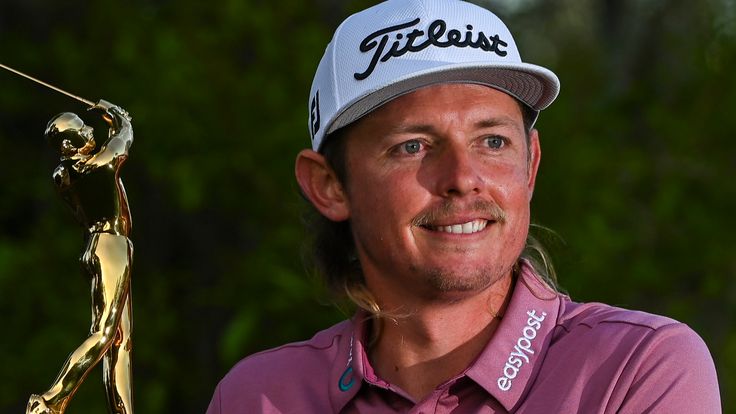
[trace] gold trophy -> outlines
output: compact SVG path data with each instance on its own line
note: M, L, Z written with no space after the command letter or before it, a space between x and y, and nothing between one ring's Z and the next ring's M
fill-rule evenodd
M103 360L103 379L110 413L132 414L131 327L131 311L130 284L133 247L129 237L131 229L131 216L125 191L120 176L120 170L127 157L133 138L130 115L121 108L103 100L96 103L83 99L0 64L1 67L79 100L90 106L89 110L102 117L109 127L108 137L100 147L96 143L92 128L88 126L75 114L66 112L56 116L49 122L45 134L48 143L60 152L60 162L52 176L60 195L69 206L78 222L84 229L86 245L80 259L83 270L91 279L92 323L89 335L69 356L51 387L44 393L31 395L26 410L26 414L63 413L74 394L94 366Z

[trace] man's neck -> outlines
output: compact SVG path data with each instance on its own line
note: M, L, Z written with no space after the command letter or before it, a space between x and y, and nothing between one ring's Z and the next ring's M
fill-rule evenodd
M430 394L436 387L464 371L477 357L496 331L511 294L513 282L511 274L479 294L455 302L423 304L416 306L410 315L383 321L378 341L369 352L371 362L377 375L388 382L397 385L418 401Z

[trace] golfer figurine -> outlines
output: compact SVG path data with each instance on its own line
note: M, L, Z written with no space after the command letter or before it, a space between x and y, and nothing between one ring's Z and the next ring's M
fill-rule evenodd
M89 336L71 353L51 387L44 393L30 396L26 414L63 413L77 389L94 366L103 359L104 382L110 413L132 414L131 363L131 312L130 283L133 248L130 240L131 218L127 198L119 172L127 157L134 137L129 116L123 109L102 100L89 109L101 116L109 126L108 138L100 147L96 145L92 130L74 113L62 113L49 122L45 135L49 144L60 151L61 161L52 175L58 191L84 229L87 244L80 258L83 271L90 277L92 302L92 323Z

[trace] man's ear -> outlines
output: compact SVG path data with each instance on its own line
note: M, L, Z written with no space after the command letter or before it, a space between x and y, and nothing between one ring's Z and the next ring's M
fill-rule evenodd
M529 200L531 200L533 194L536 178L541 158L541 150L538 130L532 129L529 133L529 149L528 172L528 178Z
M349 219L349 206L347 197L342 184L323 156L313 150L305 149L298 153L295 164L295 173L297 181L303 193L320 213L332 221L343 221Z

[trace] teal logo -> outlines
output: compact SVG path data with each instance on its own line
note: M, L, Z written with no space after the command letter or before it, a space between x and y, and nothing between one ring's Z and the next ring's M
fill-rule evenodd
M353 387L355 381L353 377L353 369L350 365L342 374L339 379L338 384L341 391L345 392L349 390ZM346 381L349 377L349 379L346 383Z

